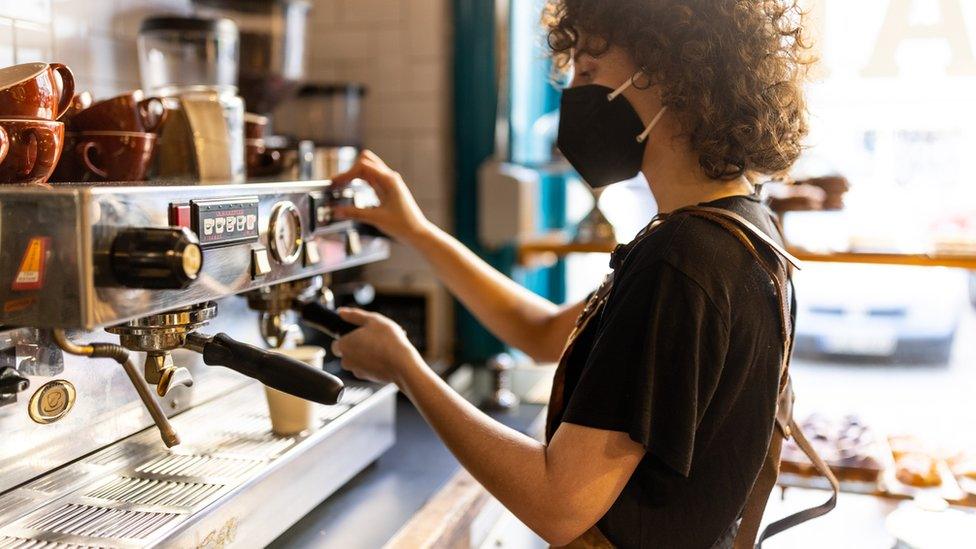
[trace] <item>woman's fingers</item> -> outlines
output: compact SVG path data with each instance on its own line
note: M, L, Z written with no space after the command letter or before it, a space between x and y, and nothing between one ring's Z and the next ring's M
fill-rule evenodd
M340 186L344 186L356 179L362 179L378 190L392 188L395 183L395 174L378 159L375 161L361 155L350 169L343 173L335 175L332 179L333 184Z
M379 213L378 208L359 208L355 206L337 206L332 209L334 217L341 220L348 220L361 221L370 224L374 224L377 222Z
M337 310L337 312L342 318L348 322L361 326L365 325L371 321L376 319L379 315L358 309L342 307Z
M381 170L374 164L362 161L358 161L349 171L333 176L332 181L334 185L343 186L348 184L355 179L362 179L372 186L384 189L390 188L391 183L389 174Z

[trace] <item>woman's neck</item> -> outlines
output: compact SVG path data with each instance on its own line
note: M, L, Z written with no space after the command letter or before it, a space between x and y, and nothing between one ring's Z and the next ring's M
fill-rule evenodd
M661 213L669 213L684 207L712 201L731 196L753 194L754 188L744 176L736 179L727 181L711 179L704 172L686 139L679 137L671 139L673 132L662 123L661 137L656 138L652 136L644 157L642 170Z

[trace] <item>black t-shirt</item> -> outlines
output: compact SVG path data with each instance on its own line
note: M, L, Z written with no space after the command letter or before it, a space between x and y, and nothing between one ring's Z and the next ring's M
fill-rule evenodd
M566 365L565 410L560 420L587 427L624 432L647 449L647 454L608 513L597 523L604 535L620 548L709 548L726 537L739 516L768 449L773 426L783 348L780 308L771 278L733 235L709 220L686 216L670 221L634 246L616 271L614 285L605 308L578 338ZM733 197L706 204L737 212L779 242L778 235L763 205L753 197Z

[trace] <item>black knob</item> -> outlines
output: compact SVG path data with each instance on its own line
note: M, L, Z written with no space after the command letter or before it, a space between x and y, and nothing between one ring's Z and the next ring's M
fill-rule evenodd
M201 353L206 364L213 366L224 366L259 381L270 387L297 397L327 405L334 405L339 401L344 391L344 384L340 379L324 371L282 354L269 351L237 341L225 334L218 334L212 337L196 333L187 335L187 348Z
M17 370L11 367L0 368L0 396L11 396L27 390L30 384L29 380L25 377L19 374Z
M203 255L197 236L188 228L143 228L123 230L115 237L111 252L111 265L116 281L126 287L150 289L182 289L188 287L198 277L203 265Z

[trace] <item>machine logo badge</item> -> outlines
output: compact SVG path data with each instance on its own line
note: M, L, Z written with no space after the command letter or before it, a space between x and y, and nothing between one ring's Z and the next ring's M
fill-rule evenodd
M46 255L50 238L44 237L34 237L29 242L15 277L12 287L12 291L19 291L38 290L42 288L44 283L44 272L46 260Z
M41 424L48 424L60 420L72 409L76 396L75 388L70 382L63 380L55 380L44 385L33 394L29 403L28 412L32 420Z

